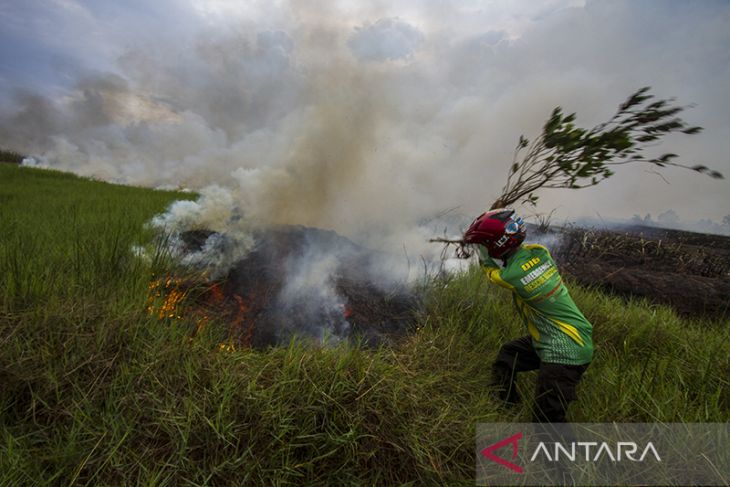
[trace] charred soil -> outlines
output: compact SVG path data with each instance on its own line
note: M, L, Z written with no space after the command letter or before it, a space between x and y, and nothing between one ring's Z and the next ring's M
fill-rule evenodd
M579 228L561 229L561 243L552 250L564 274L585 285L594 286L619 295L644 297L656 303L667 304L683 315L700 315L724 318L730 310L730 237L647 227L625 227L622 232Z
M299 226L277 226L257 231L254 236L255 245L251 252L233 266L223 278L203 285L190 281L180 284L183 289L197 288L197 292L191 292L192 304L200 315L213 316L229 324L228 339L232 344L262 347L284 343L295 336L317 340L359 339L370 346L392 341L407 334L413 328L420 304L415 293L403 282L371 272L385 256L362 247L331 231ZM209 230L184 233L183 238L192 251L199 249L212 234Z

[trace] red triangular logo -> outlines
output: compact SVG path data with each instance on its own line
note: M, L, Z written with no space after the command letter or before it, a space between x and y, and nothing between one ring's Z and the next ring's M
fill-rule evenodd
M519 433L504 439L494 444L483 449L480 453L485 457L505 467L518 473L523 473L523 469L519 466L494 454L493 452L507 445L512 444L512 460L514 460L517 456L519 448L518 441L523 438L523 433L519 431Z

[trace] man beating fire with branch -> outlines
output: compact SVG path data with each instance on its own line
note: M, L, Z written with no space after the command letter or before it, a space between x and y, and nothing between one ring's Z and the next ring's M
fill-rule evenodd
M547 248L536 244L523 244L526 234L524 222L510 209L497 209L482 214L473 222L464 235L462 243L476 246L480 264L491 282L512 291L514 303L530 335L503 344L492 367L495 384L502 400L512 405L520 401L515 386L515 373L537 369L538 373L533 410L533 422L565 422L568 404L576 398L576 387L593 357L592 326L577 307L570 295Z

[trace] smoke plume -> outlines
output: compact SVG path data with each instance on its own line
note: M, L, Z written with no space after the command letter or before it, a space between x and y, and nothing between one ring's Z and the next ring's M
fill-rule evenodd
M528 2L454 4L414 0L391 5L378 2L368 7L347 2L164 2L139 12L124 3L67 1L48 6L38 1L1 11L8 27L4 39L28 54L26 64L5 53L14 68L2 77L4 100L0 108L0 144L29 155L39 164L112 181L156 187L183 187L202 192L198 203L179 203L153 224L175 228L201 224L235 235L248 248L242 224L294 223L333 229L359 242L411 256L437 254L440 249L427 247L426 239L445 230L431 221L432 217L452 208L461 218L449 220L447 233L459 233L462 222L484 210L501 188L519 134L534 135L554 105L578 112L578 123L589 125L605 120L625 97L640 86L651 85L659 97L676 96L681 104L696 104L687 114L688 122L706 127L702 135L671 141L663 150L678 152L689 163L702 163L729 174L725 142L730 136L730 99L725 95L730 77L728 57L730 7L724 2L693 3L649 1L587 2L559 0ZM725 182L668 170L664 180L639 168L627 168L601 186L590 190L544 193L543 210L558 208L557 217L576 217L599 209L604 216L628 216L677 207L681 217L696 213L720 220L728 212ZM31 54L40 52L57 68L36 69ZM58 25L57 32L40 31L45 24Z

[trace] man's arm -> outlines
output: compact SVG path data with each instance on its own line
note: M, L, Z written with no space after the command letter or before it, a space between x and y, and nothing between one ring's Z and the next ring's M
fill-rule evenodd
M485 247L481 245L477 245L477 253L480 265L490 281L509 290L514 291L514 287L503 279L501 275L502 268L490 257Z

